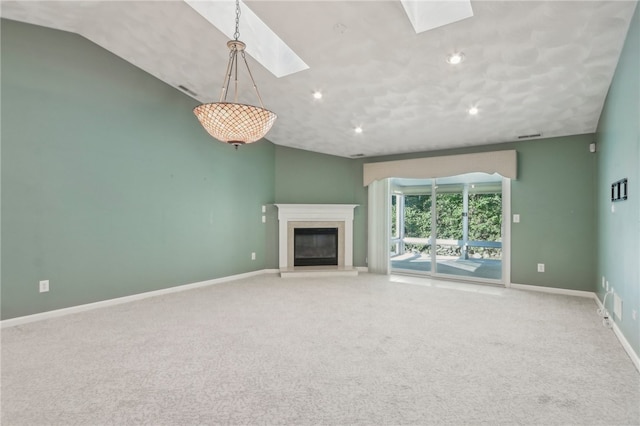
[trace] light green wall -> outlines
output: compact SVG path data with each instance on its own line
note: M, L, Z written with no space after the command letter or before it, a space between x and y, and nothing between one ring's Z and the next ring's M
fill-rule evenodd
M354 265L366 266L367 194L362 184L362 165L366 162L511 149L518 150L519 179L512 182L512 212L521 214L521 223L512 225L512 282L591 291L596 289L595 155L588 153L593 134L502 144L473 148L355 160L277 146L263 142L236 150L214 141L200 128L191 111L197 102L77 35L2 20L2 319L250 271L277 267L277 212L272 203L351 203L361 205L355 210ZM52 291L41 295L36 290L40 279L50 279ZM268 205L266 226L260 223L260 205ZM536 273L536 263L546 263L546 273ZM257 261L250 261L251 251L257 252Z
M510 149L518 150L519 179L512 181L512 212L520 214L522 222L512 225L512 263L511 282L515 283L589 291L595 291L595 255L596 225L594 208L595 156L589 152L589 144L594 141L593 134L485 146L472 149L462 149L400 155L354 160L276 146L276 203L358 203L355 236L354 259L357 266L365 265L366 251L366 190L362 186L362 163ZM537 263L545 263L546 273L537 273Z
M518 153L518 179L512 181L511 202L512 213L520 214L521 222L512 226L512 238L511 283L590 291L594 291L596 226L594 208L595 156L589 152L589 145L594 139L594 135L578 135L566 137L552 138L483 146L470 149L459 149L371 158L365 162L373 162L513 149ZM537 273L537 263L545 263L545 273Z
M4 319L266 268L266 226L261 223L260 206L274 200L274 146L266 141L238 149L216 142L204 132L191 111L197 102L78 35L2 20L1 31L1 123L2 315ZM38 280L50 279L51 292L38 294ZM257 261L251 261L250 253L257 252Z
M600 118L597 136L598 150L598 196L597 201L598 223L598 283L605 277L623 301L622 319L615 321L637 354L640 354L640 316L634 321L632 315L633 309L640 315L640 108L640 8L636 8L624 47ZM613 203L616 212L611 212L610 189L612 183L623 178L628 178L629 200ZM598 284L598 296L602 301L605 290ZM607 307L612 313L611 295L607 302Z
M512 213L520 215L520 223L512 223L512 245L511 282L525 284L588 291L594 291L595 255L594 243L596 238L594 204L595 157L589 150L589 145L594 139L593 134L515 143L519 158L518 179L512 182ZM537 263L545 263L545 273L537 273Z
M362 161L284 147L276 146L275 189L275 203L284 203L319 204L323 203L344 204L360 204L354 211L354 266L366 266L367 200L367 193L362 184ZM278 266L276 257L274 267Z

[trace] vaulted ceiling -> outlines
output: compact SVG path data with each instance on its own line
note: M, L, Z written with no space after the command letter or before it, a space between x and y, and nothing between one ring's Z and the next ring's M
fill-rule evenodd
M266 107L278 114L278 119L266 138L276 144L346 157L370 156L463 147L512 141L529 134L550 137L594 132L636 4L636 1L471 1L474 16L417 34L399 0L359 1L248 1L246 5L309 65L308 69L278 78L249 57L250 66ZM217 101L228 55L226 36L182 0L158 1L1 1L2 17L78 33L174 87L183 86L200 102ZM447 56L454 52L464 52L464 61L456 66L446 62ZM313 98L314 91L322 91L322 99ZM471 107L477 107L477 115L468 114ZM241 17L240 30L242 40L243 22ZM360 125L362 134L353 130Z

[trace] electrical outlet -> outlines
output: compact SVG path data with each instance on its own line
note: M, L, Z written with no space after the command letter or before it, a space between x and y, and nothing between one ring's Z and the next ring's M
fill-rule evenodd
M543 263L539 263L538 265L537 263L537 271L540 272L545 272L545 265Z
M518 214L514 214L513 217L513 223L519 223L520 221L520 215Z
M605 276L602 276L602 282L601 284L602 288L605 288Z
M39 281L39 292L48 292L49 290L49 280L43 280Z
M632 318L634 321L637 320L637 312L634 308L634 310L632 310Z
M266 213L266 205L262 205L262 213Z
M266 216L264 215L262 215L262 223L266 223Z
M605 289L608 293L609 289L609 283L607 280L606 283Z
M253 252L251 254L251 260L256 260L256 254L257 253Z

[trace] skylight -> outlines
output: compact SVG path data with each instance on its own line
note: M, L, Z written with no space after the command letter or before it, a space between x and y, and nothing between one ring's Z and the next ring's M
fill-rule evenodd
M247 46L246 51L257 61L275 76L280 78L309 68L307 64L258 17L245 3L241 1L241 13L240 38ZM183 0L192 8L217 28L230 39L234 39L235 23L235 2L231 0L206 1L198 0Z
M437 1L414 0L400 0L416 32L419 33L442 26L468 18L473 16L470 0Z

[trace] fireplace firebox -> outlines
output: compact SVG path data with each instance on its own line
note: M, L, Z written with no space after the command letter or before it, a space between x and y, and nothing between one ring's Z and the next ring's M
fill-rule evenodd
M338 228L294 228L294 266L338 265Z

